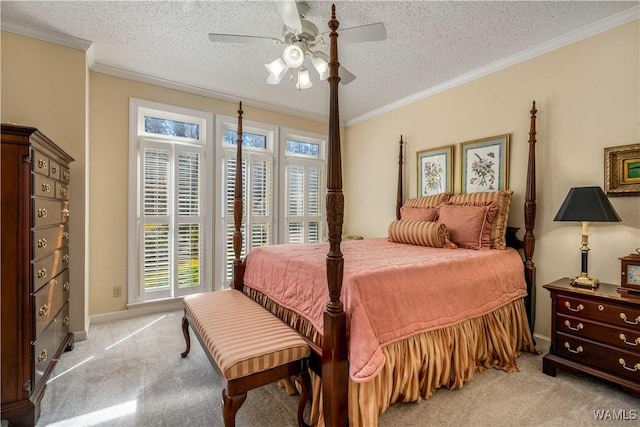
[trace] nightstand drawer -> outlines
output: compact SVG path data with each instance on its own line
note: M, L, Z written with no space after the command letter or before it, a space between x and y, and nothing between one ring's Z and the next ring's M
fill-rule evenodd
M629 328L615 327L608 325L595 322L591 322L582 318L558 314L557 319L557 331L609 344L640 354L640 331L636 331Z
M564 295L558 295L557 302L557 311L566 315L575 316L587 319L594 319L617 326L625 327L634 330L640 331L640 309L630 307L626 307L604 302L580 298L568 297Z
M634 353L595 342L587 339L583 339L562 333L558 333L556 338L557 350L557 355L566 359L570 360L599 369L607 371L617 376L626 378L633 381L640 382L640 354Z

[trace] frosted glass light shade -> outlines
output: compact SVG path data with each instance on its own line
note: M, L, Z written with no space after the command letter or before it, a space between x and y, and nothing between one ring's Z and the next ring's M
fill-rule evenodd
M283 57L284 61L288 67L293 68L297 68L301 66L304 60L304 53L300 47L294 44L291 44L284 48Z
M299 90L311 88L313 84L310 79L308 70L304 67L300 67L298 71L298 81L296 85L296 86Z
M318 56L317 56L312 60L312 64L319 74L321 80L326 80L329 74L328 63L323 59Z
M289 68L285 63L281 57L268 64L265 64L266 69L271 73L267 79L267 84L279 84L282 79L288 70Z

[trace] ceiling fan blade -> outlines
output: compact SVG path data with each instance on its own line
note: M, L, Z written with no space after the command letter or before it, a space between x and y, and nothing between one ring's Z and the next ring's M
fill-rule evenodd
M247 43L270 44L282 44L282 41L278 39L270 37L254 36L244 35L224 34L220 34L210 33L209 36L210 41L214 42L235 43Z
M340 66L338 71L340 78L340 82L345 85L351 82L356 79L356 76L349 71L341 65Z
M295 0L280 0L276 1L279 11L285 24L289 29L294 31L301 32L302 30L302 25L297 5Z
M386 29L383 23L377 23L373 24L370 24L338 30L340 43L354 43L376 41L382 41L386 39Z

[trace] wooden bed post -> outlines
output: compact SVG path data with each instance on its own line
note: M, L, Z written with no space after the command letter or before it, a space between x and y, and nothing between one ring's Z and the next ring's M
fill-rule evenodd
M326 260L328 286L330 299L324 313L324 328L322 348L322 391L325 423L329 426L343 426L347 424L348 390L348 377L346 315L340 298L342 286L344 259L340 249L344 209L344 201L342 185L339 106L338 99L339 69L337 42L339 22L336 20L335 5L332 5L331 19L328 23L330 30L330 58L329 65L330 73L328 80L330 87L330 108L329 121L327 190L326 201L328 232L330 247Z
M244 265L241 259L242 243L243 238L241 230L243 212L242 175L242 141L243 137L242 124L242 117L243 113L242 104L240 101L238 110L237 137L236 167L235 174L234 201L233 205L234 225L233 243L234 257L232 274L233 282L233 288L242 292L243 288Z
M399 220L401 219L401 208L403 204L403 158L403 139L402 134L399 143L399 150L398 173L397 193L396 212L396 219Z
M535 225L536 209L536 166L535 155L536 133L536 115L537 111L534 100L532 105L530 121L528 164L524 210L525 228L525 233L523 239L524 245L523 249L525 258L525 277L527 288L526 307L530 330L533 335L535 320L535 298L536 294L535 275L535 266L533 260L533 256L535 245L535 237L533 231Z

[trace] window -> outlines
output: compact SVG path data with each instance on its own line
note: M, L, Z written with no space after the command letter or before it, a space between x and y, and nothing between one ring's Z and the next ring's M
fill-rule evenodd
M325 212L324 208L325 188L325 140L323 136L296 131L244 120L243 125L243 160L242 164L243 186L243 241L241 257L245 257L248 250L260 246L283 243L321 242L325 232ZM237 139L236 118L217 117L218 162L222 171L218 175L221 179L221 208L217 209L220 227L217 234L225 237L216 246L220 283L226 288L232 278L234 225L233 218L233 205L235 182Z
M133 99L130 102L130 181L129 262L129 304L182 296L209 288L212 266L207 257L211 252L211 228L206 219L211 209L211 200L207 195L211 176L206 167L212 140L212 114Z

